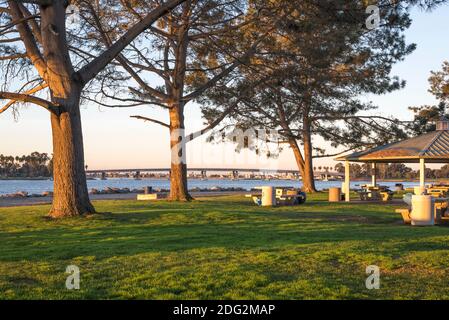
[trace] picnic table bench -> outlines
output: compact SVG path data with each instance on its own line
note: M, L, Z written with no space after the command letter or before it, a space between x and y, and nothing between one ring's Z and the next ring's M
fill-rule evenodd
M448 222L449 218L449 198L436 197L435 199L434 197L434 214L435 224L440 224L444 221ZM401 214L402 217L405 224L410 224L411 222L411 217L412 209L410 206L409 208L397 209L396 208L395 212Z
M431 187L426 189L426 190L428 194L433 196L436 197L441 197L439 198L447 197L449 194L449 187L438 186L435 186Z
M393 199L394 192L387 190L366 189L363 189L358 191L361 200L364 201L377 200L377 201L381 200L385 202L390 201Z
M306 197L304 193L300 191L292 189L277 189L276 196L276 200L282 205L297 205L302 204L306 201Z
M276 194L276 202L281 205L298 205L303 203L306 201L306 197L305 193L299 190L292 187L275 187ZM254 203L258 205L262 205L262 192L255 192L250 194L246 194L245 197L250 198L254 201Z

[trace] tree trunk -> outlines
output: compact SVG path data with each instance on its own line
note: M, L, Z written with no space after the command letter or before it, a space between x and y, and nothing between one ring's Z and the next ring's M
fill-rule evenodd
M43 78L50 88L51 101L58 106L57 111L51 114L51 119L53 143L53 165L54 191L52 207L49 215L54 218L77 216L88 213L94 213L95 210L89 199L84 164L84 155L80 108L80 100L82 85L73 77L74 71L69 55L65 30L65 13L67 2L63 1L52 1L51 4L40 7L43 55L46 62L46 69Z
M298 167L298 169L302 178L304 179L305 172L304 163L304 159L301 153L301 151L296 140L292 137L291 136L288 140L290 146L292 150L295 157L296 163Z
M191 201L193 199L188 192L187 174L186 155L186 144L184 122L183 107L179 105L172 105L169 112L170 118L170 137L171 159L170 186L170 191L169 200L174 201Z
M309 193L313 193L317 192L315 185L314 174L313 170L312 145L310 129L310 124L307 119L304 122L303 138L304 148L304 166L303 187L305 192Z
M70 99L57 99L61 107L61 111L60 115L52 114L51 119L53 139L53 163L54 193L52 207L49 215L54 218L76 216L88 213L94 213L95 210L89 199L84 166L84 160L83 141L79 103L79 95Z
M278 109L281 125L282 127L288 135L288 141L293 151L300 173L302 177L303 186L303 190L308 193L312 193L316 192L314 181L314 176L312 166L312 150L311 146L310 125L307 118L304 118L303 140L304 142L304 158L302 155L296 139L294 137L289 126L289 124L286 118L285 113L282 102L280 100L278 104Z

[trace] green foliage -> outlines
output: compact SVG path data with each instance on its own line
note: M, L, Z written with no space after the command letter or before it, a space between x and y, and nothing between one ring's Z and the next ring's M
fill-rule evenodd
M30 155L24 155L19 157L7 156L0 154L0 177L50 177L52 174L52 161L47 153L32 152Z
M358 148L386 143L406 137L399 122L392 118L374 116L375 106L359 98L366 93L383 94L402 88L406 83L391 74L392 66L403 59L415 49L415 45L406 43L403 33L411 24L407 3L392 4L388 1L379 2L383 22L379 27L369 31L364 27L366 18L366 4L359 2L319 1L286 1L280 0L265 4L274 10L281 8L288 13L279 21L275 15L263 17L276 27L261 45L247 68L242 67L238 76L227 88L211 89L203 100L203 115L210 120L225 109L237 103L238 107L233 111L228 123L224 125L224 130L234 127L277 129L287 139L293 138L301 142L311 139L309 135L322 137L334 147ZM325 152L314 144L314 149L320 154Z
M300 207L261 208L253 205L250 200L239 197L210 198L186 204L164 202L140 203L133 201L103 201L95 203L98 210L112 213L54 221L44 217L48 210L47 206L0 208L0 299L9 299L233 299L449 299L447 271L449 260L449 229L443 227L417 228L402 225L393 205L326 203L327 193L313 195L309 202ZM65 290L65 267L74 263L81 269L80 291ZM381 290L370 290L365 289L365 267L374 264L381 268Z
M438 99L442 102L449 102L449 62L445 61L442 66L442 70L436 72L432 71L429 80L430 86L431 86L429 91Z
M409 110L413 111L414 115L414 120L408 127L412 135L419 135L423 133L434 131L436 128L436 122L443 119L449 119L449 115L447 108L449 101L449 62L445 61L440 71L432 71L429 80L430 87L429 92L433 94L440 102L436 105L415 106L409 107Z
M407 180L419 178L419 170L414 170L404 164L398 163L386 164L380 163L382 164L377 164L377 174L376 174L379 179L407 179ZM351 177L356 178L369 178L372 174L372 169L370 164L363 164L351 163L350 167ZM443 165L440 169L436 169L426 168L426 178L433 179L445 179L449 178L449 165ZM340 173L344 173L345 171L344 165L341 163L337 163L334 170Z
M437 105L428 105L417 107L409 107L409 111L410 110L414 112L414 121L408 125L411 131L412 135L419 135L424 133L431 132L436 130L436 122L447 116L445 103L442 102Z

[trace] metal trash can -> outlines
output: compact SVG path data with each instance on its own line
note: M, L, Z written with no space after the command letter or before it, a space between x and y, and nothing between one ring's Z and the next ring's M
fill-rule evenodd
M341 200L341 188L330 188L329 191L329 202L340 202Z
M262 190L262 206L275 206L276 204L276 196L274 187L273 187L266 186L261 188Z
M412 198L412 211L410 215L411 221L412 226L432 226L435 224L434 217L434 206L435 204L433 196L421 195L414 195Z
M152 192L152 187L148 186L147 186L145 187L144 188L144 194L151 194Z

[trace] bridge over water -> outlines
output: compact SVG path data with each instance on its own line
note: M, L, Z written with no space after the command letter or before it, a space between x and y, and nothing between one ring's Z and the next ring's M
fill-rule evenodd
M199 173L203 177L207 177L207 173L213 172L216 173L227 173L231 177L238 178L240 173L247 173L255 175L283 175L285 176L290 175L299 178L300 175L298 170L288 169L277 169L271 168L267 169L251 168L197 168L193 167L186 170L190 173ZM99 175L104 178L108 174L130 174L137 178L138 178L145 173L163 173L170 174L170 168L129 168L127 169L103 169L87 170L86 173L92 175ZM315 175L324 177L330 176L339 177L343 176L341 173L327 171L329 172L316 172Z
M187 172L232 172L234 171L248 173L269 173L294 174L299 173L298 170L273 169L259 169L237 168L187 168ZM142 169L104 169L88 170L85 172L89 174L110 173L133 173L137 172L144 173L170 173L170 168L144 168Z

